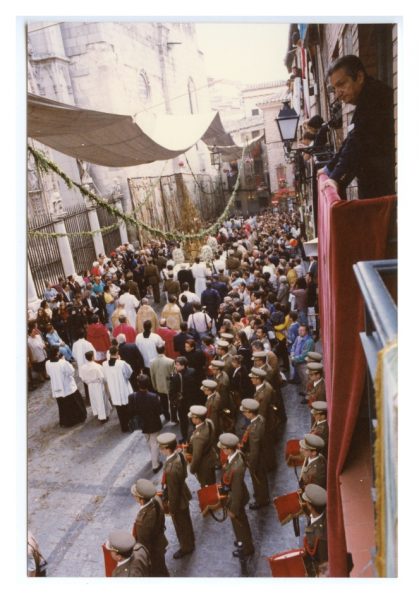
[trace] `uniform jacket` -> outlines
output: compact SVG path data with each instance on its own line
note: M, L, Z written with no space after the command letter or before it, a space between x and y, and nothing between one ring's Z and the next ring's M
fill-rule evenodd
M315 459L309 463L307 459L305 461L301 470L300 477L300 486L303 490L309 483L316 484L326 489L327 465L326 460L322 454L319 454Z
M245 455L247 464L250 470L254 472L258 469L259 463L262 458L262 447L265 442L264 440L265 434L265 419L260 415L257 416L248 426L243 438L243 451Z
M259 410L259 415L263 416L265 420L266 431L269 432L273 430L275 426L275 421L274 416L273 409L275 398L274 391L271 385L265 380L259 390L255 391L254 398L260 403Z
M229 486L230 490L227 501L227 508L235 515L239 515L248 502L250 498L248 490L244 480L246 465L242 453L238 452L231 462L227 462L223 467L222 480L224 484Z
M185 481L187 474L186 460L182 458L181 453L175 453L175 455L168 458L164 465L163 485L166 490L169 507L171 513L175 513L181 510L187 509L192 496L190 491Z
M307 395L307 399L310 404L315 401L326 401L326 392L324 379L321 379L317 385L315 386L313 385Z
M165 518L163 509L159 500L155 496L151 502L142 508L138 513L134 525L136 541L144 545L150 553L151 559L153 563L153 555L163 553L168 544L165 534Z
M188 451L192 454L192 460L190 464L190 472L193 474L198 474L199 472L214 468L216 461L216 453L214 447L215 436L213 423L206 419L203 424L194 430L190 438Z
M134 550L128 562L116 567L112 573L112 577L150 577L151 568L149 553L145 546L137 543L134 547Z
M207 409L207 418L213 422L215 430L215 438L218 439L218 436L222 433L221 400L220 394L216 391L207 397L205 405Z
M328 561L327 534L326 514L325 511L320 518L312 524L308 525L305 530L304 546L309 555L314 552L312 557L316 563L321 564Z

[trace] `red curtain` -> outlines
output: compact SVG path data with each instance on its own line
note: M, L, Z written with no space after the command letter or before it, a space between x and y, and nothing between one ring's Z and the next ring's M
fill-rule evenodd
M361 200L342 201L333 187L328 187L321 191L321 184L328 178L324 175L319 175L318 240L319 298L324 363L330 434L328 456L328 544L330 577L343 577L347 576L346 561L346 543L339 484L339 480L350 446L365 382L366 364L358 332L364 331L364 302L353 271L353 265L359 261L374 260L386 258L387 239L396 200L395 196Z

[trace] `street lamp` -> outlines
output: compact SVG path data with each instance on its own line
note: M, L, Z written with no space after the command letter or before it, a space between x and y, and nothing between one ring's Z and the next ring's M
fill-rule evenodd
M290 153L292 144L296 138L299 116L294 109L290 107L288 100L285 100L276 120L281 138L287 153Z

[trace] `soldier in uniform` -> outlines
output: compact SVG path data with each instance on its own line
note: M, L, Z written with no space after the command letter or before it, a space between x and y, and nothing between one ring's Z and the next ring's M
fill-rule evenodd
M264 370L259 368L253 367L249 375L252 383L255 387L254 399L259 402L259 413L265 420L265 438L266 442L264 446L264 458L266 470L269 472L276 468L276 464L275 447L274 447L276 431L278 424L278 420L277 411L274 403L275 399L274 395L274 391L271 385L265 381L266 374Z
M224 362L221 360L211 360L210 367L217 385L217 392L219 393L221 400L221 408L223 412L223 431L233 431L236 408L230 394L230 381L228 376L224 371Z
M306 485L313 483L325 488L326 488L327 466L325 457L320 453L323 449L325 445L324 440L317 435L310 433L305 435L303 440L300 440L300 447L304 458L304 462L301 470L299 483L302 490L304 490Z
M328 440L329 434L328 422L326 417L327 413L327 403L323 401L314 401L311 406L311 413L313 417L314 421L310 432L322 438L325 444L321 452L327 459Z
M166 566L165 559L165 554L168 543L165 533L165 517L163 508L161 502L156 495L157 490L151 481L144 479L139 479L131 488L131 493L138 504L140 504L140 509L137 515L134 526L136 541L144 545L149 552L151 563L151 571L150 576L155 577L168 577L169 573Z
M186 460L182 453L176 451L177 442L175 433L161 433L157 439L162 454L166 459L164 465L162 480L163 501L167 501L173 523L181 548L174 553L173 558L178 559L193 552L195 545L195 538L189 508L189 502L192 498L191 493L185 481L187 474L187 467Z
M265 381L271 385L274 391L275 397L275 405L278 410L279 424L285 422L287 419L284 403L281 390L281 384L282 384L278 369L274 370L269 364L267 358L267 351L263 350L253 352L252 359L256 368L264 369L266 376ZM279 435L276 436L276 440L279 436Z
M218 440L219 435L223 432L222 417L221 397L216 390L218 384L213 380L206 379L202 381L201 390L206 398L207 418L211 420L214 424L215 440Z
M263 445L266 443L265 438L265 422L263 417L258 414L259 408L259 401L252 399L243 399L241 403L240 409L243 414L250 422L241 440L241 445L252 480L255 502L249 505L249 509L256 510L270 503L269 496L269 489L265 465L263 458Z
M188 453L192 455L192 459L190 465L190 472L196 476L201 486L210 485L216 483L215 470L215 466L217 461L217 457L215 449L215 443L214 426L211 420L206 419L207 411L206 407L199 405L192 405L188 416L191 420L195 428L190 438L188 446Z
M230 518L236 539L235 542L236 547L240 541L243 545L242 548L243 555L247 556L254 553L254 549L250 527L245 510L245 505L250 501L249 493L244 480L246 467L243 455L239 449L239 438L235 435L231 433L223 433L219 438L218 447L224 451L228 458L223 468L222 475L222 483L224 487L228 492L227 505L228 515ZM235 549L232 554L238 558L241 552Z
M306 552L304 559L307 571L309 576L316 577L327 576L328 557L327 536L326 511L327 495L326 490L320 486L315 484L308 484L303 492L302 497L310 514L310 521L305 530L304 541L304 548Z
M237 349L235 345L234 346L234 341L235 337L233 333L224 332L220 334L220 338L228 342L228 354L232 356L232 357L237 354Z
M229 379L230 378L234 370L232 363L232 355L229 351L229 341L222 339L216 343L216 348L217 360L224 362L224 371L227 375Z
M151 564L148 550L144 545L137 543L133 535L128 532L121 530L115 530L110 532L106 545L106 549L110 550L112 558L117 562L117 566L112 573L112 577L149 577L151 573Z
M306 398L309 405L312 405L313 402L319 401L326 402L326 397L325 382L323 376L323 364L316 362L309 362L307 365L309 376L309 380L311 384L310 390L307 394Z

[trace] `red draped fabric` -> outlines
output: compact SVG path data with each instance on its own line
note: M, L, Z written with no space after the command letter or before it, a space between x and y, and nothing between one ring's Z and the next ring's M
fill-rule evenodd
M328 546L330 577L343 577L347 576L346 561L346 544L339 481L350 446L365 382L366 364L358 332L364 331L364 302L353 271L353 265L359 261L385 259L389 231L396 201L396 196L359 200L342 201L333 187L320 191L321 185L327 178L324 174L319 176L318 242L319 299L327 401L329 406L328 417L330 431L328 457Z

